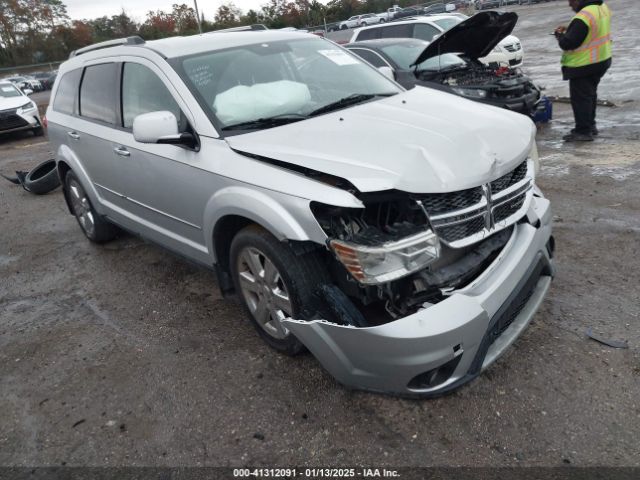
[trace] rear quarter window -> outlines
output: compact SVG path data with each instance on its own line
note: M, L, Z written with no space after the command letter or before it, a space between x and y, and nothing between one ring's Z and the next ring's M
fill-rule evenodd
M396 25L386 26L381 28L382 32L382 38L411 38L413 35L413 24L403 24L401 25Z
M83 76L80 91L80 115L89 119L96 120L106 123L115 125L117 122L117 109L116 90L118 71L115 63L106 63L87 67Z
M433 36L440 34L439 30L432 26L428 24L419 23L414 25L413 35L408 35L410 36L430 42L433 41Z
M53 103L53 110L70 115L76 113L76 103L78 92L78 88L82 72L82 69L77 69L64 74L60 80Z
M373 29L368 29L360 31L357 36L355 41L361 41L368 40L377 39L381 38L381 34L382 28L375 28Z

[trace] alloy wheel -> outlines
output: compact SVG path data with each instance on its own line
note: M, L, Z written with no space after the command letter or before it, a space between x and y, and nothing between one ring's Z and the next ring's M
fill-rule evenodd
M282 319L290 317L293 311L291 300L281 275L272 261L261 251L254 247L246 247L241 250L237 261L238 277L243 297L252 315L263 330L276 339L284 339L291 333L281 323Z
M95 221L93 212L88 198L84 190L76 180L72 179L69 183L69 194L70 200L74 213L78 220L82 229L83 229L88 236L92 235L95 229Z

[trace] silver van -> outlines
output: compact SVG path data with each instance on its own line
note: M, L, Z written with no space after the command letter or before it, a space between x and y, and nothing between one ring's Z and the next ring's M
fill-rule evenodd
M49 132L68 207L89 240L99 243L110 241L121 227L216 271L221 292L238 295L259 335L276 350L294 356L307 348L334 377L349 387L406 395L433 396L449 391L472 379L497 359L528 325L551 283L553 271L550 203L534 184L538 163L534 125L527 117L420 86L408 92L352 53L323 38L298 32L251 31L218 33L145 42L137 36L79 49L60 68L48 110Z

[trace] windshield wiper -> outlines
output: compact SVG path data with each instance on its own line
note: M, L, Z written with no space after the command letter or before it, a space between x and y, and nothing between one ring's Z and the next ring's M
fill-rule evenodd
M245 130L269 128L283 125L303 120L309 117L304 115L294 114L286 114L284 115L280 115L252 120L222 127L222 131L233 130Z
M388 97L396 94L395 93L373 94L357 94L357 93L348 96L319 108L310 112L309 116L313 116L331 112L337 110L378 97Z

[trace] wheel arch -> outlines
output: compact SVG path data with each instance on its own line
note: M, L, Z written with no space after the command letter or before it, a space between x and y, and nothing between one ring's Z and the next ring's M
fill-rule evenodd
M221 291L225 294L233 292L233 286L230 274L230 264L229 253L232 240L239 231L249 225L254 224L263 228L280 241L299 241L303 242L312 240L303 227L294 217L291 209L286 207L272 196L253 187L232 186L219 191L210 199L205 210L205 220L204 224L207 237L208 249L212 254Z
M57 170L59 179L62 186L63 196L68 209L69 213L73 214L73 212L70 200L68 196L66 188L64 188L65 179L68 172L72 170L70 165L66 161L62 160L63 161L58 161L57 166Z

